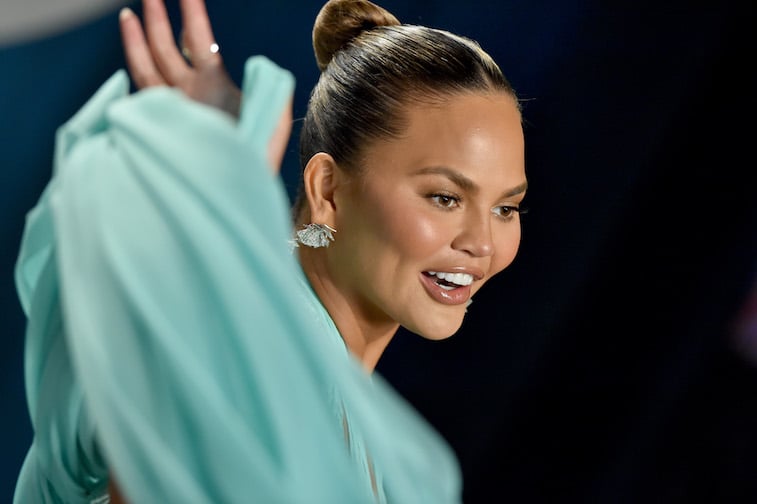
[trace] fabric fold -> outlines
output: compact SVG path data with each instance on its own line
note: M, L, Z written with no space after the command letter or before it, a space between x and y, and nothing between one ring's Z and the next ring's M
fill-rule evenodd
M260 56L251 58L245 68L244 96L239 123L224 113L192 101L175 89L160 86L129 95L125 73L118 71L58 133L54 177L30 216L16 269L19 294L29 318L26 353L27 393L36 436L19 479L15 502L90 502L101 496L111 473L129 501L143 503L186 502L347 503L376 502L357 465L351 459L332 405L335 388L374 463L381 470L390 502L442 504L459 500L458 468L449 447L380 377L369 378L356 361L339 347L333 323L310 291L301 287L305 279L289 248L289 203L280 179L272 174L266 159L267 144L295 84L290 73ZM55 489L43 495L39 488Z

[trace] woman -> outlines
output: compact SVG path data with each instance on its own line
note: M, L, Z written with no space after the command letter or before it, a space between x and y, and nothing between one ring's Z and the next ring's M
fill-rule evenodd
M519 207L526 189L521 118L515 93L489 56L470 40L439 30L401 24L390 13L366 1L329 1L317 17L312 37L321 76L311 96L299 143L304 181L294 208L295 229L288 223L284 191L275 176L289 132L292 77L260 56L248 60L242 92L228 79L201 0L182 0L184 32L182 53L176 48L161 0L144 1L145 29L130 10L121 13L121 27L130 73L140 92L128 96L126 76L119 71L59 133L55 176L28 221L17 272L18 290L30 321L27 336L27 388L36 436L19 479L15 502L286 502L460 502L459 470L446 443L372 371L400 324L427 339L447 338L459 329L472 294L513 260L520 240ZM288 237L294 238L296 256L288 253Z

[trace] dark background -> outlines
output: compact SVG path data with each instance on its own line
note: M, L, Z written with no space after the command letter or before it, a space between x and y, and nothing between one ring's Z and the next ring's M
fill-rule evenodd
M511 0L458 2L385 0L382 4L405 22L442 28L475 38L496 59L524 101L530 212L524 216L522 247L513 265L478 293L460 333L445 342L427 342L401 330L377 368L442 432L459 455L464 474L465 502L696 503L757 503L757 331L744 325L748 313L757 318L757 302L746 308L757 277L757 186L754 161L755 17L747 2L631 2ZM108 76L123 65L116 11L64 32L0 48L0 320L5 331L0 354L3 413L0 422L0 502L10 502L17 473L32 436L23 389L24 318L15 293L12 274L26 212L33 206L50 175L55 128L69 118ZM208 8L227 65L238 82L246 56L263 53L296 75L295 118L304 115L308 94L318 75L310 45L310 31L321 1L239 2L210 0ZM299 171L294 141L282 168L290 193L294 192Z

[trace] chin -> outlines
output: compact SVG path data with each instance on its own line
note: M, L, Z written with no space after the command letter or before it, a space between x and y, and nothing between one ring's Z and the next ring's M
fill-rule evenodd
M450 338L459 330L462 325L463 317L443 321L435 324L428 321L415 324L403 325L405 328L427 340L438 341Z
M437 334L420 334L420 336L427 340L432 341L439 341L447 339L453 336L458 331L455 331L451 333Z

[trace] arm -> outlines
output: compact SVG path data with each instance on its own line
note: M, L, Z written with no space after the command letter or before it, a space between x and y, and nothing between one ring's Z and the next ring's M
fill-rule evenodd
M134 502L246 503L253 496L262 502L373 502L370 490L364 487L344 445L343 433L332 408L335 386L364 435L374 460L385 470L387 483L399 502L457 503L458 475L450 449L377 376L370 382L357 363L345 360L301 296L303 279L287 245L291 230L288 201L279 179L270 173L272 139L279 137L281 111L291 106L292 76L263 58L254 57L247 62L238 122L172 81L145 82L135 95L129 95L125 71L114 76L76 116L58 130L54 174L44 201L45 226L38 228L53 255L50 288L61 293L59 309L64 327L42 342L71 369L71 390L81 395L81 409L92 414L67 430L60 449L33 450L26 482L35 487L44 475L33 471L44 462L67 479L56 486L65 501L92 477L89 461L117 477L111 488L114 497ZM42 305L30 311L31 327L40 329L49 307ZM70 411L65 397L54 394L46 404L49 410ZM122 20L122 31L140 28L136 18L127 13ZM35 419L35 438L50 427L48 418ZM27 283L35 281L37 268L31 268ZM182 6L198 5L198 0L183 0ZM17 503L43 502L22 497Z

